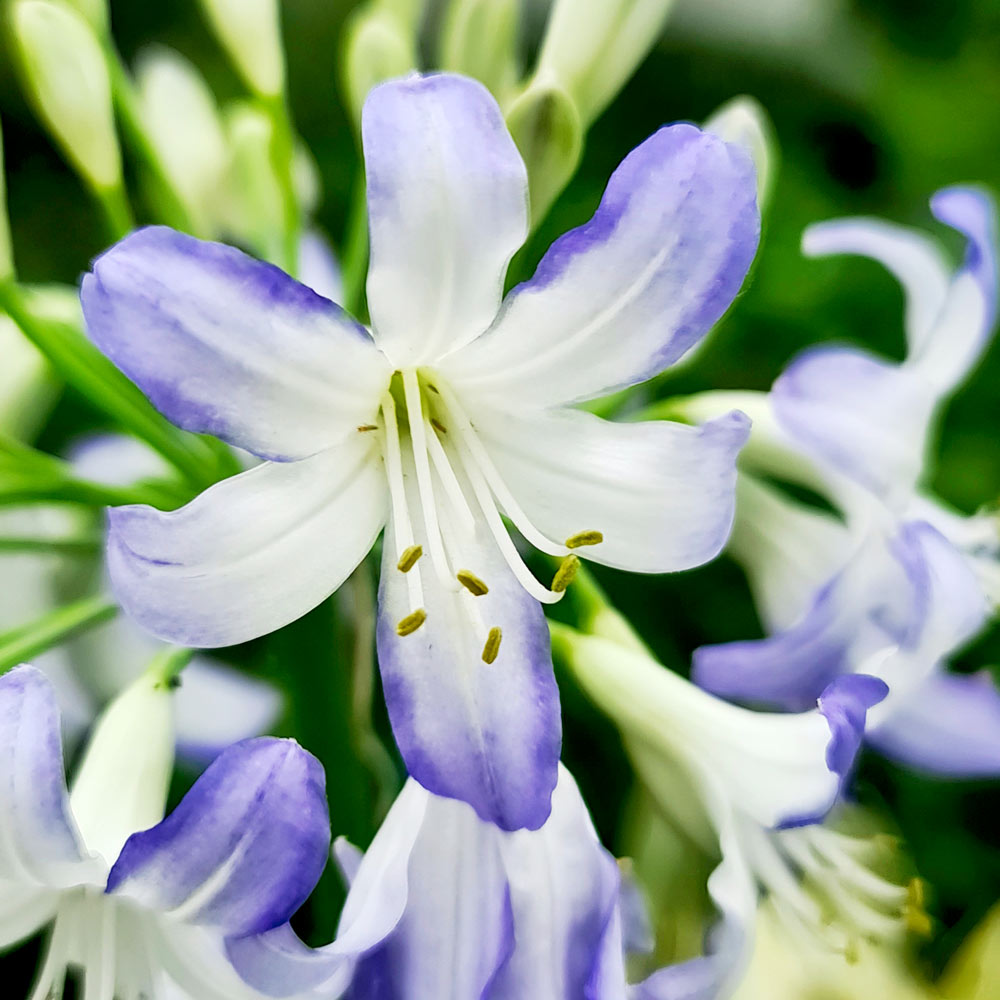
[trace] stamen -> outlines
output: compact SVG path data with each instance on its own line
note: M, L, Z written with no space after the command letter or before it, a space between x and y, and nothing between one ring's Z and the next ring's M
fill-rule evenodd
M397 563L397 569L401 572L408 573L422 556L423 552L422 546L418 545L411 545L404 550Z
M357 427L358 432L369 432L378 430L378 425L374 424L365 424Z
M552 591L558 593L563 593L574 579L577 574L580 563L579 557L574 554L570 554L563 559L557 571L554 576L551 587Z
M51 933L43 964L28 1000L61 1000L64 986L70 941L70 933L69 922L71 918L68 912L63 911L57 914ZM72 906L72 902L68 900L62 905L67 909Z
M427 436L428 450L436 472L450 504L462 523L464 529L470 534L475 533L476 521L464 492L441 442L435 433Z
M443 434L447 434L447 429L437 418L431 417L430 419L430 423L436 431Z
M922 937L930 937L933 931L932 921L924 909L925 901L925 890L923 880L915 876L910 882L907 888L907 901L903 909L904 922L906 927L910 932Z
M487 664L492 664L496 659L499 652L502 636L502 631L499 627L495 626L490 629L487 637L482 654L482 660Z
M479 577L467 570L462 569L456 575L458 580L469 592L475 596L485 596L488 592L488 586Z
M427 616L426 611L422 608L418 608L402 619L397 623L396 630L397 634L402 637L410 635L419 629L426 620Z
M571 549L599 544L604 541L602 532L595 530L589 530L576 533L565 540L565 546Z

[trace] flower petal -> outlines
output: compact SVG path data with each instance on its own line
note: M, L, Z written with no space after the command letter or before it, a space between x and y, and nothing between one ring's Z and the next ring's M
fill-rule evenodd
M200 241L161 226L135 231L98 258L80 288L87 328L98 347L147 394L160 411L181 428L212 434L262 457L284 460L302 458L335 444L374 417L391 372L364 329L335 305L272 266L225 245Z
M599 563L639 572L668 572L697 566L716 556L727 539L733 521L736 457L749 432L749 420L738 411L698 427L666 421L616 424L577 410L563 409L517 414L480 408L475 414L474 423L501 476L535 528L558 544L578 532L600 530L604 541L580 552Z
M70 812L64 773L58 711L54 690L42 673L31 666L20 666L0 676L0 879L25 886L61 888L79 884L100 876L100 866L88 859Z
M434 794L459 798L472 805L480 817L507 830L539 827L549 815L551 793L556 783L561 737L558 692L553 674L547 626L541 607L517 581L483 524L477 522L472 532L462 534L456 543L466 568L488 584L488 593L477 597L455 585L451 589L440 580L426 557L410 573L419 572L426 620L416 631L400 637L396 625L412 612L408 575L397 569L397 552L388 542L383 548L377 643L384 693L393 731L410 774ZM490 628L500 628L502 640L494 663L483 662L484 645ZM418 529L416 541L429 549Z
M757 247L759 226L754 169L748 153L686 123L663 128L630 153L613 174L594 218L554 242L531 280L513 289L489 332L446 362L445 370L459 389L504 400L544 406L592 398L644 380L674 363L707 333L737 295Z
M109 877L107 891L133 899L148 909L168 913L172 922L206 925L234 935L261 932L284 923L309 895L325 866L329 845L329 819L321 764L293 741L263 738L245 741L228 749L207 769L169 817L151 829L128 839Z
M987 671L974 675L957 675L940 670L932 673L893 706L893 710L866 735L871 745L887 756L921 772L950 777L969 778L995 777L1000 774L1000 695Z
M561 766L549 819L538 831L519 831L502 839L502 852L512 902L516 947L501 970L490 994L491 1000L520 1000L525 997L544 997L548 1000L577 1000L583 996L601 1000L626 997L622 938L618 906L620 878L616 862L599 842L585 804L569 771ZM599 993L587 992L592 982L601 985Z
M383 471L370 434L356 434L339 447L298 462L264 464L215 485L178 511L162 512L146 505L115 508L109 512L108 567L116 597L130 617L160 638L186 646L213 647L233 644L267 633L298 618L339 587L372 546L385 520L386 490Z
M27 885L17 881L0 880L0 949L7 949L34 935L40 929L50 922L55 915L60 896L59 891L34 884Z
M367 290L376 341L397 367L429 362L482 333L492 322L499 306L507 264L527 235L527 174L495 100L479 82L450 73L393 80L371 90L362 113L362 134L366 168L371 251Z

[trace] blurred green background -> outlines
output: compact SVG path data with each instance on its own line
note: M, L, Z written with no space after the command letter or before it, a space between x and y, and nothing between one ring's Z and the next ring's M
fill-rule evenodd
M609 174L626 152L666 121L704 119L721 103L740 92L756 96L773 118L781 156L761 250L749 285L706 346L655 389L663 395L713 388L767 388L795 352L817 340L853 341L898 358L903 348L901 297L897 284L875 264L850 258L807 262L798 252L801 231L811 221L861 212L936 230L957 254L960 247L930 220L927 200L937 187L974 181L1000 191L1000 3L990 0L680 0L667 31L631 82L593 127L579 173L514 265L512 280L527 274L552 238L591 214ZM930 972L939 969L958 942L1000 895L1000 785L932 781L903 772L869 755L860 763L859 798L889 809L914 853L918 869L934 888L931 909L939 929L922 956ZM13 237L24 281L75 280L102 245L102 227L85 193L38 127L19 92L7 55L0 48L0 119L3 123ZM342 236L359 155L341 103L339 40L344 19L353 5L325 0L284 0L283 13L294 120L321 168L324 196L317 217L336 245ZM307 666L320 690L293 692L287 728L324 760L329 777L334 830L365 843L374 823L372 794L337 724L346 655L328 642L335 616L328 605L276 636L234 654L252 668L285 679L290 657ZM667 664L684 672L692 649L703 643L761 634L741 573L727 559L679 578L633 579L602 573L602 582ZM934 489L965 512L1000 498L1000 393L1000 349L994 348L943 416ZM564 680L566 761L576 774L606 843L619 847L630 778L615 733ZM194 0L112 1L113 32L127 60L154 41L176 47L200 66L221 98L240 95L240 85L202 22ZM97 422L83 401L66 394L44 434L41 444L56 452ZM960 670L1000 664L1000 634L994 628L956 661ZM331 923L338 891L331 877L312 914L318 929Z

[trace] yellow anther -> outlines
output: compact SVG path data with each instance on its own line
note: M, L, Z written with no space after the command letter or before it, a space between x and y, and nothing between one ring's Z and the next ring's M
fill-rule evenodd
M934 928L931 919L924 909L926 896L925 885L922 879L916 877L911 879L907 887L907 901L903 908L903 917L905 926L911 933L923 937L930 937Z
M580 563L579 557L574 554L568 554L561 562L554 576L551 586L553 592L560 593L564 592L576 576Z
M482 653L482 660L487 664L492 664L496 659L500 648L502 637L502 630L498 627L494 626L489 631Z
M427 617L426 611L421 608L414 611L399 621L396 627L397 634L400 636L406 636L411 634L420 628L425 621Z
M475 596L482 596L488 593L488 586L479 577L467 570L462 569L456 574L458 581L471 593Z
M589 530L576 533L565 540L566 547L571 549L599 544L603 541L603 535L600 531L594 530Z
M378 430L378 426L374 424L366 424L360 425L356 429L360 432L369 432Z
M422 546L418 545L411 545L405 549L401 555L397 564L397 569L404 573L409 572L421 557L423 553Z
M437 419L432 417L430 420L432 427L440 433L447 434L447 428Z
M440 394L440 390L432 384L426 383L428 389L436 394Z

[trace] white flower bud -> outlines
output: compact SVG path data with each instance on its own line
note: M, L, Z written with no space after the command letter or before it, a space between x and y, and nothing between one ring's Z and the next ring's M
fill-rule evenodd
M107 32L109 24L108 0L64 0L65 3L79 11L88 21L98 34L102 35Z
M777 148L774 140L772 127L766 111L756 99L743 95L734 98L720 106L703 125L705 131L711 132L728 142L744 147L750 153L756 168L759 206L763 209L770 193L773 180Z
M108 864L113 864L129 836L153 826L163 819L174 757L174 724L172 691L160 673L150 669L134 682L109 705L98 719L77 774L71 794L72 811L87 848L101 855Z
M284 91L285 67L281 39L277 0L202 0L202 6L218 38L249 87L261 96L272 97L280 95Z
M229 163L229 152L215 98L196 68L178 53L169 49L159 48L145 54L138 65L137 80L144 124L165 171L195 224L199 235L210 237L219 235L217 221L219 201Z
M371 89L385 80L405 75L416 69L418 58L416 48L415 29L402 18L376 4L358 11L351 19L346 30L344 53L344 86L347 98L347 104L354 122L359 123L364 102Z
M518 73L516 46L520 0L453 0L446 15L442 33L440 66L444 69L476 77L483 82L502 105L516 85Z
M12 32L26 88L51 131L75 166L94 188L101 190L117 188L121 182L121 156L114 125L110 81L103 51L92 27L78 12L61 4L44 0L14 0L9 14Z

